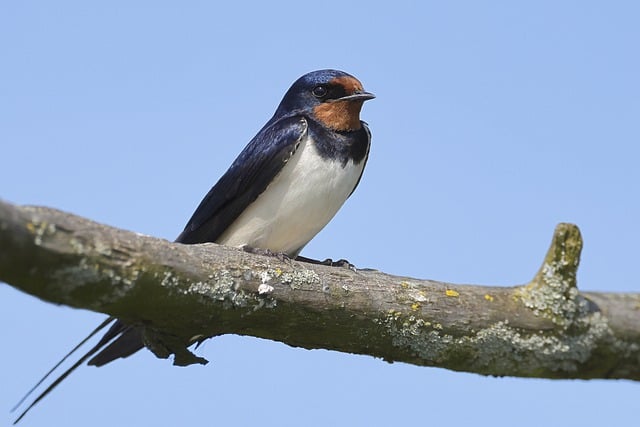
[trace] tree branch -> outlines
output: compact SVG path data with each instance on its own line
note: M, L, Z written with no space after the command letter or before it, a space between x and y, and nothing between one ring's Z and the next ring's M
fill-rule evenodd
M21 290L50 302L105 313L145 327L145 343L159 358L175 354L174 364L205 363L185 347L198 340L223 334L238 334L273 339L295 347L330 349L349 353L366 354L388 360L490 375L554 378L623 378L640 380L640 294L579 292L575 282L582 242L577 226L559 223L541 269L529 284L511 287L495 287L460 285L395 276L372 270L354 271L264 257L213 244L183 245L110 227L57 210L40 207L22 207L0 202L0 279Z

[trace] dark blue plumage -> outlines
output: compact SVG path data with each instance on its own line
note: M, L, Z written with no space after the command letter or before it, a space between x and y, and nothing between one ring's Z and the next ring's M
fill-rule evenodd
M284 254L295 258L303 247L325 226L359 184L368 156L371 136L366 124L360 120L359 115L363 102L374 96L364 91L360 82L349 74L336 70L321 70L306 74L297 80L286 93L273 116L242 151L227 171L210 190L199 205L176 242L188 244L211 242L235 246L245 246ZM109 324L115 321L100 341L38 396L17 419L16 423L37 403L74 370L88 358L88 365L101 366L113 360L126 357L143 348L143 330L141 326L129 325L110 317L91 333L87 340ZM59 363L21 400L20 404L57 368ZM86 339L65 357L63 361L84 343Z
M306 126L299 117L293 116L270 121L252 140L239 155L228 170L204 198L176 241L188 244L206 242L215 242L222 233L242 212L251 203L260 195L294 152Z
M374 97L360 88L349 91L350 87L345 88L342 84L328 84L337 79L343 79L352 84L360 84L351 76L338 70L322 70L307 74L296 81L287 92L273 116L249 143L225 173L205 197L176 241L183 243L215 242L233 221L265 190L296 150L305 133L309 134L314 141L319 155L327 159L337 160L344 166L350 158L357 163L366 160L368 154L370 135L366 126L362 126L358 114L362 101ZM335 129L330 127L315 115L313 108L327 101L343 98L352 95L358 108L356 115L359 129ZM325 97L314 96L313 89L324 84L328 87Z

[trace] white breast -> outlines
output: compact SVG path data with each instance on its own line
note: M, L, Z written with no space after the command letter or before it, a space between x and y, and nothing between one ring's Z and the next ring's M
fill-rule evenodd
M301 142L296 152L266 189L231 225L218 240L219 243L237 247L247 246L285 253L293 257L326 225L337 212L354 188L362 172L365 161L355 164L350 160L343 168L341 162L322 158L318 152L311 137L306 137Z

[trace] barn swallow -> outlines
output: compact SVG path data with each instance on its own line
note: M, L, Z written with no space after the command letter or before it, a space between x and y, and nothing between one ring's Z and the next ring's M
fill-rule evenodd
M186 244L212 242L230 246L252 248L285 255L293 259L297 257L304 246L328 223L359 184L369 154L371 134L366 123L360 120L360 112L364 101L374 98L355 77L339 70L318 70L300 77L287 91L272 117L242 151L227 171L204 197L176 242ZM24 417L28 411L88 358L88 365L101 366L118 358L124 358L143 348L143 328L109 317L44 376L16 406L15 410L63 362L82 345L106 326L115 321L99 342L43 391L16 420L14 424Z

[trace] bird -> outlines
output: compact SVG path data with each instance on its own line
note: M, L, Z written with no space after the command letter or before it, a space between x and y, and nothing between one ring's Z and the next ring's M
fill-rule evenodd
M204 197L175 242L185 244L212 242L267 254L276 254L308 262L318 262L298 255L307 243L326 226L359 184L369 155L372 135L367 124L359 118L364 101L376 98L373 94L364 90L361 81L341 70L325 69L307 73L295 81L285 94L273 115L241 152L228 169ZM15 410L70 356L105 327L112 325L96 344L34 399L14 422L18 423L32 408L78 367L88 360L87 364L99 367L119 358L125 358L144 348L142 327L126 323L109 316L49 371L16 405Z

